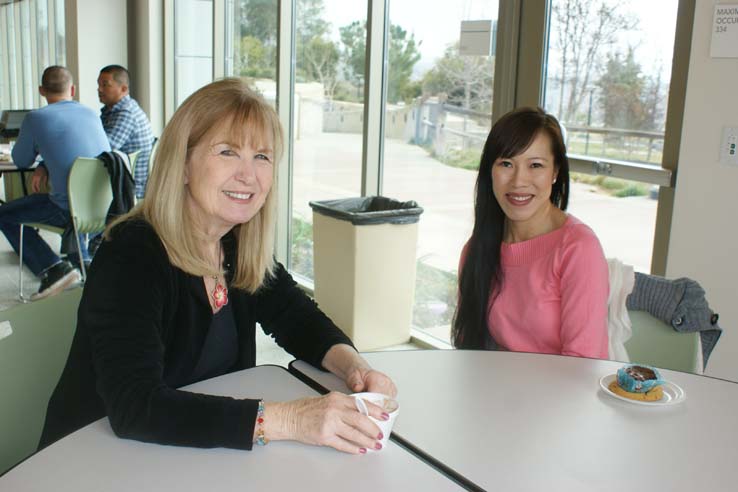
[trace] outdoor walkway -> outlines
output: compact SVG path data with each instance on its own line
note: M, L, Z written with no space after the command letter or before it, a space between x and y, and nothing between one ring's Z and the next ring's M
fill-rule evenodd
M401 200L415 200L426 210L420 218L418 256L429 265L449 271L457 270L459 254L472 229L474 192L476 172L447 166L430 157L425 149L396 140L388 140L385 145L385 163L383 195ZM616 257L642 271L649 272L657 201L644 197L616 198L597 192L593 186L573 183L568 211L592 227L603 245L606 256ZM296 214L311 222L312 212L308 204L309 200L322 200L360 196L362 135L350 134L323 133L297 142L295 147L294 192L293 206Z

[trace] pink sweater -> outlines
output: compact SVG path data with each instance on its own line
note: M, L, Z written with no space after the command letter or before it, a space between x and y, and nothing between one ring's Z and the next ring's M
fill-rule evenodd
M556 230L523 242L511 244L503 243L501 249L503 276L502 291L491 306L489 317L490 334L499 345L512 351L559 354L608 359L607 304L609 290L608 267L600 243L592 230L570 214L563 226Z

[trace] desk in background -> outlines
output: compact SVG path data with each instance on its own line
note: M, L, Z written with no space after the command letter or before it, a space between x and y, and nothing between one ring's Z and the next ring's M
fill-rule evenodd
M383 452L357 456L345 454L329 448L321 448L293 442L274 442L249 452L222 448L202 449L149 444L115 437L106 417L68 436L29 458L0 478L0 490L17 492L36 491L145 491L208 492L257 490L272 491L319 491L384 492L417 490L440 491L464 490L459 486L391 441ZM315 391L278 366L262 366L201 382L185 388L192 391L239 398L254 397L283 401L316 395Z
M622 363L562 356L504 352L444 350L379 352L362 354L373 367L388 374L397 384L402 417L394 426L393 436L436 465L482 489L526 491L588 491L667 490L671 492L733 491L738 480L738 383L666 370L661 375L686 390L686 400L673 406L647 407L614 399L599 388L600 377L615 373ZM290 370L329 389L349 392L343 383L330 374L321 372L298 360L290 364Z
M5 201L9 201L29 194L31 177L35 169L35 165L29 168L21 169L15 166L10 153L10 144L0 144L0 172L3 178L5 194Z

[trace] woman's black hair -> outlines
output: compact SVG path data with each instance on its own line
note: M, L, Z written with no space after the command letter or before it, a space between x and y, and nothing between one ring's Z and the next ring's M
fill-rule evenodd
M466 246L464 261L459 273L459 298L451 332L452 343L456 348L477 349L485 348L488 329L488 309L491 299L500 292L503 280L500 264L501 247L505 222L505 215L493 193L492 168L494 162L501 157L509 158L519 155L527 149L539 133L543 132L549 136L555 163L556 180L552 187L550 201L561 210L567 210L569 190L569 164L561 128L556 118L539 108L522 107L505 114L494 124L486 141L481 158L476 184L475 209L475 221L472 234Z

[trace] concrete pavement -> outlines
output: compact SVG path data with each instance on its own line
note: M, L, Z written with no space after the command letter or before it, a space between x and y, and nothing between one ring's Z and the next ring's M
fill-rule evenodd
M476 172L447 166L429 156L425 149L397 140L386 140L385 145L385 162L383 195L400 200L416 200L425 210L420 220L418 248L418 255L426 264L448 271L457 270L459 253L471 232L473 223L473 207ZM595 186L572 183L569 212L591 226L598 236L608 257L616 257L640 271L649 272L657 201L644 197L617 198L596 192ZM294 175L294 213L304 220L313 221L309 201L353 197L360 196L362 136L357 134L323 133L296 141Z

